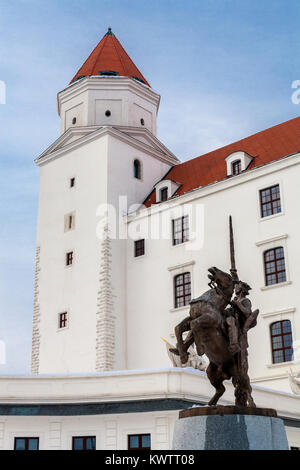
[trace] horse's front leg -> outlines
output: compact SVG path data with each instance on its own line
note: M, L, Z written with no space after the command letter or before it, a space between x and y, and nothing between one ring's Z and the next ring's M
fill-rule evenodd
M188 360L188 355L187 350L190 346L190 343L188 346L183 342L183 338L182 337L183 333L190 330L190 317L187 317L175 327L175 333L177 341L177 350L175 349L170 349L171 352L179 354L182 364L185 364Z

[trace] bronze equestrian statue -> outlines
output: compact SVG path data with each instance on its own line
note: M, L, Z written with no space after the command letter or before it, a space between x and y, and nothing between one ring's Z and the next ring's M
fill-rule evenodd
M248 374L248 350L247 334L248 330L256 325L259 310L252 311L251 303L247 296L251 287L238 279L237 272L235 266L232 221L230 216L230 232L231 266L230 274L222 271L215 267L209 268L210 289L199 297L191 301L189 315L175 329L177 341L177 348L171 351L179 355L182 363L186 363L188 359L188 348L195 343L197 352L200 356L206 354L210 362L206 371L211 384L216 388L216 392L208 405L215 405L226 390L222 381L231 379L235 389L235 405L256 407L251 394L252 391ZM188 332L187 337L183 340L183 332Z

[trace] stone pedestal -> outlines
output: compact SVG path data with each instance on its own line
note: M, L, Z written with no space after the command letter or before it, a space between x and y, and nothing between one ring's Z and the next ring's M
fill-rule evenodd
M230 406L215 406L211 407L196 407L187 409L180 412L179 417L175 425L173 440L173 450L287 450L289 449L285 430L283 420L277 417L276 411L271 409L254 408Z

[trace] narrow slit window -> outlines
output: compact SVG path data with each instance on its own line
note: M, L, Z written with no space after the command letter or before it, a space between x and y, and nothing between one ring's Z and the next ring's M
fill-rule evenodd
M75 214L74 212L72 213L66 214L64 220L64 228L65 232L72 230L75 228Z
M134 159L134 177L137 179L141 179L141 165L140 161L136 159L135 161Z
M137 257L143 256L145 253L145 240L143 239L139 240L136 240L134 243L134 256Z
M59 314L59 328L62 329L67 327L68 325L68 313L66 312L64 312Z
M69 251L71 252L67 252L66 255L66 266L71 266L73 263L73 259L74 255L73 251Z

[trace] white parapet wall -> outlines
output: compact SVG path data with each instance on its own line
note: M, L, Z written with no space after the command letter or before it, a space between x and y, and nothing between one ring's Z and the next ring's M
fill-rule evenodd
M205 373L191 369L168 368L168 369L109 372L88 375L56 376L0 377L0 426L1 430L0 449L12 449L15 437L21 436L40 437L40 449L71 449L73 436L91 435L96 436L98 449L127 449L128 434L151 434L151 449L170 449L172 445L172 438L174 426L179 410L193 404L206 404L214 391L207 378ZM280 392L253 385L253 393L257 406L276 409L280 417L284 418L290 446L300 446L300 397L287 392ZM233 386L229 381L226 385L226 391L219 404L232 404L234 400Z

